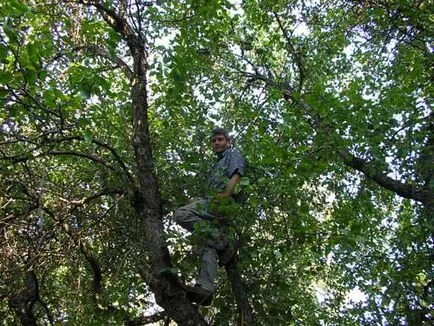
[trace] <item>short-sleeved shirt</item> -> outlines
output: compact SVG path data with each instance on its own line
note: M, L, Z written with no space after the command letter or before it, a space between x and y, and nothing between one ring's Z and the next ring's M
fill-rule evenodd
M237 149L229 147L225 151L218 155L218 160L213 167L208 179L208 184L210 193L217 192L223 192L231 177L235 174L244 175L246 163L245 159Z

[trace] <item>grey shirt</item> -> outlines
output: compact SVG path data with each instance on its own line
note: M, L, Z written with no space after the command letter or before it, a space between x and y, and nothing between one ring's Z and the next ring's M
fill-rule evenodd
M210 193L217 192L223 192L225 189L228 182L233 175L237 173L243 176L245 172L246 161L240 152L236 148L229 147L222 153L218 155L218 160L213 167L208 179L208 185Z

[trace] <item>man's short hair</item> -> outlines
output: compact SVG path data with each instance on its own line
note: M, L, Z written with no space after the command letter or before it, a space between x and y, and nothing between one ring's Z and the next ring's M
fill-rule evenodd
M220 135L224 136L229 143L231 140L231 139L228 132L225 129L221 128L216 128L212 131L211 138L212 140L215 136Z

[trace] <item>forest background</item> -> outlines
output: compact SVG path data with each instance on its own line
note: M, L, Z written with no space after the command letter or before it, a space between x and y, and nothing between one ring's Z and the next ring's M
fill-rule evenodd
M0 4L0 118L1 128L0 151L0 318L4 325L56 325L162 324L199 325L420 325L433 323L434 116L433 111L434 59L433 55L434 9L432 0L376 0L332 1L120 0L34 1L2 0ZM212 307L198 309L185 298L184 284L193 280L198 263L189 239L170 219L175 208L206 192L206 178L213 156L209 149L209 132L216 124L231 130L236 145L248 159L248 173L243 182L247 196L233 222L232 233L239 243L237 257L220 270Z

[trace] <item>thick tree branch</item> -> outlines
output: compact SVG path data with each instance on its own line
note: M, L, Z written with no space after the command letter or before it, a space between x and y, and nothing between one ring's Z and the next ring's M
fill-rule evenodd
M84 153L70 150L64 150L62 151L50 151L43 153L35 155L33 156L36 158L46 156L71 156L85 158L96 163L98 163L113 170L113 168L109 166L107 162L104 160L94 155Z
M303 84L306 71L303 64L302 58L300 54L295 48L292 41L290 36L284 26L277 12L273 12L275 18L284 37L286 41L287 47L289 52L293 58L298 69L299 75L299 88L298 86L299 92L301 89Z
M82 206L87 203L95 199L108 195L124 195L128 192L127 191L123 189L105 189L101 191L94 194L90 196L84 197L82 199L78 200L74 200L70 201L64 198L59 199L69 204L76 206Z
M423 201L420 197L420 193L416 191L413 185L406 184L393 179L381 172L372 164L368 161L359 158L346 151L340 151L339 155L345 164L350 167L362 173L370 179L374 181L382 187L392 191L402 197L419 201Z
M406 198L421 202L425 205L427 205L433 193L426 190L420 190L414 185L398 181L389 177L385 174L373 168L374 166L374 162L368 162L353 155L347 149L341 149L338 153L338 155L346 165L362 173L382 187L394 192L400 196ZM286 85L277 83L273 80L263 75L248 73L244 73L248 78L255 80L259 80L265 83L268 87L276 89L280 91L286 100L298 103L305 113L310 118L314 128L321 128L329 136L332 129L333 130L332 126L323 124L320 118L315 115L311 107L302 99L296 99L292 88Z
M240 313L240 317L239 326L248 326L255 325L254 321L254 317L252 308L249 303L247 294L245 291L245 287L239 273L237 266L236 260L234 257L229 263L225 265L225 269L233 290Z
M143 315L134 319L125 321L125 325L128 326L138 326L153 323L155 323L167 317L167 314L163 311L164 312L159 312L152 315Z
M286 100L290 100L294 101L294 90L290 84L286 83L281 83L274 81L274 79L268 77L258 73L253 73L243 72L244 75L249 78L250 81L260 81L264 82L267 87L276 89L280 91Z
M32 209L41 209L56 222L55 225L58 225L68 236L78 248L89 265L92 273L92 278L93 294L96 305L99 309L109 311L118 314L125 315L123 311L111 305L103 305L101 301L102 283L103 279L102 270L98 261L97 257L93 254L91 249L87 242L76 229L66 222L53 211L40 202L37 192L26 184L18 182L21 191L27 196L29 201L35 204ZM81 205L100 196L109 194L124 193L122 190L113 189L111 190L106 190L85 198L78 202L67 202L72 204ZM20 304L21 309L23 305L23 298L24 294L29 297L26 293L22 293L11 303L16 305ZM36 293L36 299L40 300L38 295ZM25 315L30 318L29 312ZM28 274L27 279L32 280L30 277ZM31 288L35 289L35 285ZM36 291L32 289L32 293ZM29 281L25 284L30 284Z
M60 225L62 229L69 237L79 249L89 264L91 268L93 276L93 288L94 292L95 300L98 304L101 292L102 284L102 271L99 264L97 259L92 253L86 242L82 239L78 233L74 232L73 228L67 223L58 218L54 212L47 208L43 206L43 210L55 221Z
M87 141L84 136L50 137L50 134L56 134L57 132L49 131L39 136L31 139L27 139L24 137L20 137L16 140L5 142L0 145L17 142L27 142L36 145L28 151L33 152L45 146L50 146L64 142L81 141ZM46 152L35 155L25 155L5 156L0 159L12 161L12 163L24 162L31 159L47 155L64 155L84 157L108 167L108 163L96 156L84 153L71 151L56 152L52 151L50 152ZM108 150L114 157L120 166L130 183L134 183L134 179L124 161L113 147L96 139L92 139L90 142ZM43 139L38 143L35 141L41 138Z
M94 163L98 163L106 167L113 169L114 168L109 167L106 161L98 157L93 155L80 152L72 151L68 151L50 151L30 156L28 155L23 155L7 156L1 157L1 160L5 160L10 161L15 164L16 163L25 162L33 159L42 157L47 156L72 156L84 158L88 159Z
M142 221L145 241L148 251L152 278L143 278L154 293L157 303L164 308L168 315L174 319L179 325L205 325L206 323L195 307L186 297L185 292L176 277L167 272L171 267L171 261L166 241L162 219L163 215L158 183L154 170L152 153L150 141L148 114L147 73L148 66L147 61L146 45L141 35L136 35L124 16L116 14L114 10L108 7L97 0L78 0L79 3L96 8L103 18L123 39L127 43L133 59L133 73L131 93L133 116L133 137L132 141L137 169L138 185L135 189L131 204L140 220ZM139 14L138 19L142 19Z
M78 0L77 3L82 4L86 6L92 6L96 8L106 22L117 32L121 34L121 35L128 44L130 48L133 47L141 46L140 42L138 38L132 29L129 25L125 18L120 15L118 15L114 9L108 7L98 0Z
M90 267L92 274L93 300L94 299L97 308L101 310L108 311L114 314L118 314L121 316L125 315L124 311L111 305L112 304L105 305L102 303L101 296L103 284L103 276L101 267L97 258L92 252L90 248L85 239L81 237L79 232L74 231L74 228L57 216L54 212L44 206L43 209L58 225L60 225L62 229L69 237L78 248L83 255L85 259L88 263Z
M37 326L37 320L32 310L35 303L38 299L39 295L39 287L37 278L35 273L32 269L25 272L25 289L19 293L14 295L9 298L9 307L13 310L20 320L22 325L31 326Z
M83 51L85 51L90 54L99 56L108 60L113 63L116 67L122 70L126 77L130 80L132 80L133 76L134 76L132 71L128 65L122 60L119 57L115 56L109 52L95 44L91 45L87 45L79 46L72 50Z
M133 177L129 171L124 161L113 147L107 144L92 138L91 142L101 147L106 149L111 152L111 153L119 164L130 182L132 183L134 182L134 178ZM57 143L67 141L79 140L80 141L86 141L85 137L83 136L71 136L67 137L61 137L51 138L46 141L50 143L52 142Z
M164 278L160 275L156 275L149 270L142 267L137 270L142 278L153 290L156 296L157 302L163 302L165 305L165 311L167 315L172 317L180 325L191 325L204 326L209 325L197 311L197 307L191 304L187 297L186 291L187 291L186 287L181 283L177 276L169 271L161 271L160 274L165 274Z

